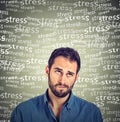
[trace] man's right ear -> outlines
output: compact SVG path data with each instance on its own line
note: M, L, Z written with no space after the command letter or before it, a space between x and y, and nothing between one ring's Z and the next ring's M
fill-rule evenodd
M47 77L49 73L49 67L47 65L45 70L46 72Z

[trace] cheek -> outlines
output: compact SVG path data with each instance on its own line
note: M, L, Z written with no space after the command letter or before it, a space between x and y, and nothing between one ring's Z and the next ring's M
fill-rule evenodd
M50 73L50 78L53 79L55 78L55 76L51 71Z
M75 79L74 79L69 82L69 86L73 86L71 85L75 84Z
M52 73L50 73L50 78L52 82L56 82L60 79L57 77L58 76Z
M75 83L73 82L72 82L68 85L71 86Z

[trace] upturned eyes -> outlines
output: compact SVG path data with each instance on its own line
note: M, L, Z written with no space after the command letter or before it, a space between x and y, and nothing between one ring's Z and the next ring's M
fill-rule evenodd
M62 71L58 70L55 70L55 73L59 75L62 75Z
M60 70L55 70L55 73L61 76L63 75L63 72ZM68 77L72 77L73 75L73 73L71 72L69 72L65 75Z

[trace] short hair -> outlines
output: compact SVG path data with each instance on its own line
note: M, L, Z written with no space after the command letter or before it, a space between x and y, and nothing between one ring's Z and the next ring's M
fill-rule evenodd
M81 67L81 61L80 57L78 53L75 49L67 47L60 47L62 48L58 48L56 49L52 52L48 61L48 65L49 69L51 68L53 64L56 57L61 56L62 56L69 59L71 61L76 61L77 63L77 69L76 73L78 73Z

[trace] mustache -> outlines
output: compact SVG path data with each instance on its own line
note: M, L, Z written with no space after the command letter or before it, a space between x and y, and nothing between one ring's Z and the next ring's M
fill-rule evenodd
M55 86L55 87L61 85L67 88L69 88L69 86L65 84L59 83L58 82Z

